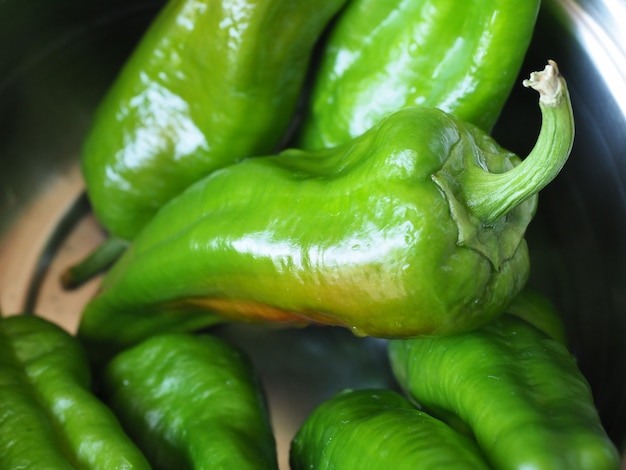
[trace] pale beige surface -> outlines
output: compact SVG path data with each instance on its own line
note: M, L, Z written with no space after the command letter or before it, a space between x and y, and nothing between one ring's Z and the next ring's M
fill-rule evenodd
M45 186L38 189L40 193L21 213L9 231L0 242L0 310L7 315L23 313L28 292L45 246L62 217L83 191L83 182L77 168L50 179ZM63 320L69 326L72 322L67 320L67 314L76 315L79 306L74 303L68 308L74 311L64 313ZM51 313L47 305L37 304L43 311L29 312L49 316Z

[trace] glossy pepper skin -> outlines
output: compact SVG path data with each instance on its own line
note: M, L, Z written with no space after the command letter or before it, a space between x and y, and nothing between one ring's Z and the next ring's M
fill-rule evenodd
M550 299L538 291L527 286L520 294L516 296L507 308L507 313L514 315L529 323L552 338L560 342L566 346L568 342L564 324L563 323L560 314Z
M103 396L156 469L237 469L246 470L277 469L276 449L264 396L259 380L248 357L226 341L206 334L200 335L168 334L153 337L138 345L119 354L107 366L102 377Z
M310 149L336 146L362 134L384 116L405 106L415 105L437 107L489 132L497 120L519 72L533 33L541 0L510 1L506 0L396 0L383 2L376 0L352 0L339 15L323 45L318 67L311 89L308 107L302 121L297 142L300 148Z
M489 469L474 441L450 428L447 424L415 408L406 398L391 390L344 390L318 406L307 418L294 437L290 450L290 470L303 470L307 469L326 470L331 469L394 470L437 469L472 470Z
M326 25L346 0L170 0L152 23L100 104L84 144L82 155L82 169L90 202L99 221L111 234L124 240L131 240L162 205L193 182L216 169L246 157L275 151L287 129L297 104L313 47Z
M392 369L400 384L415 401L431 413L456 425L457 419L473 435L490 464L496 469L571 470L619 470L619 456L601 424L588 383L578 368L575 359L561 342L551 338L522 319L506 313L478 330L445 337L393 340L389 342L389 353Z
M114 415L91 391L91 378L85 354L76 338L54 324L40 317L27 315L0 318L0 469L81 469L85 470L136 469L146 470L151 468L144 456L124 432Z
M410 107L386 118L365 134L340 147L312 152L291 149L272 157L256 158L222 169L192 186L160 211L106 276L99 292L83 311L78 333L94 357L118 349L160 329L197 327L224 319L302 324L309 322L345 326L358 335L389 337L442 334L472 329L501 314L526 281L529 268L524 232L536 209L536 192L554 176L569 154L573 132L570 107L563 78L547 67L548 80L558 80L559 99L554 106L543 106L544 122L536 146L522 163L481 130L435 108Z

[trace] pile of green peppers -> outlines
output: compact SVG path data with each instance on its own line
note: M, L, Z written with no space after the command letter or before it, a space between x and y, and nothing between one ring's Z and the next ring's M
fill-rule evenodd
M71 469L150 469L149 464L141 452L124 431L113 413L92 391L92 377L84 351L77 339L58 326L40 317L25 314L0 318L0 468L7 469L38 468Z
M483 327L469 332L437 337L422 337L391 340L388 344L390 363L400 390L345 390L319 405L308 417L295 435L290 452L291 470L349 468L361 459L365 460L369 469L405 468L500 469L620 469L620 456L601 425L589 385L566 346L545 331L555 332L560 337L560 323L544 298L525 292L516 307ZM550 326L544 331L538 326Z
M522 83L537 92L542 121L535 146L523 159L499 145L490 133L516 81L533 32L541 1L374 0L169 0L135 49L97 111L83 148L82 167L89 202L109 239L87 262L86 273L110 264L95 296L85 305L76 335L70 335L46 320L27 314L0 319L0 468L101 468L278 469L276 444L262 382L247 355L227 341L212 335L211 326L230 321L303 328L312 325L346 328L358 336L374 336L387 340L391 373L397 380L397 389L344 390L318 405L295 434L290 451L291 469L415 468L528 469L619 469L619 453L602 426L591 391L568 348L561 317L542 296L526 290L531 267L525 234L538 205L538 193L556 177L569 157L575 132L568 86L553 60Z
M96 378L97 386L93 386L87 357L78 339L48 320L32 315L23 314L0 318L0 469L106 470L206 469L278 470L275 443L263 390L249 357L232 344L208 335L168 335L156 336L116 356Z

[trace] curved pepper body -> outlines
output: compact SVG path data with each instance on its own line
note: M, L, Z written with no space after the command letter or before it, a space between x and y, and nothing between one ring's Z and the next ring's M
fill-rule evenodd
M305 0L248 0L242 1L170 0L156 18L130 57L100 105L84 145L82 156L82 167L89 198L98 219L109 232L123 239L131 239L164 203L196 180L216 169L246 157L274 151L286 132L297 104L313 47L325 26L346 0L309 1Z
M85 354L76 338L43 318L30 315L19 315L0 319L0 417L0 469L83 469L87 470L136 469L147 470L151 468L144 456L124 432L113 414L90 390L91 378Z
M555 177L569 156L574 135L573 116L565 82L553 61L541 72L534 72L525 84L539 91L542 126L535 146L523 161L501 147L484 131L436 108L407 107L385 118L364 134L339 147L308 152L295 149L225 167L202 179L161 209L106 276L100 292L84 309L78 333L94 360L166 328L182 330L228 320L280 322L295 324L318 323L347 327L356 334L386 337L447 334L475 329L501 314L526 282L530 266L524 233L535 212L538 192Z
M209 335L168 334L155 336L116 356L105 368L102 376L103 396L156 469L192 468L196 470L208 469L274 470L278 469L275 444L261 385L248 357L229 343Z
M459 470L466 469L476 470L489 468L474 441L468 437L458 433L443 422L417 409L406 399L393 390L345 390L318 406L306 419L294 437L290 450L290 469L295 470L315 469L320 470L358 468L364 470L450 469Z
M519 72L533 33L540 4L539 0L510 1L506 0L425 0L399 1L358 0L350 2L338 17L322 46L318 69L313 81L309 103L299 131L298 146L306 149L330 147L343 143L365 132L384 116L405 106L415 105L437 107L489 132L497 120Z
M447 161L487 155L489 165L499 170L514 167L519 159L501 148L481 131L439 110L413 107L390 116L369 132L342 147L314 152L287 150L278 155L252 159L218 170L164 206L106 276L99 294L85 307L78 334L91 349L115 349L161 329L195 327L224 319L302 324L311 322L345 326L357 334L387 337L450 333L475 328L500 314L526 282L529 266L523 230L534 214L536 200L534 196L513 210L504 225L473 227L494 241L511 237L508 252L492 262L482 251L458 244L459 231L446 197L431 177Z
M618 470L620 457L601 424L588 383L578 368L575 359L561 342L551 338L523 320L506 313L481 329L447 337L389 341L389 353L392 369L400 384L414 400L435 416L457 419L474 435L490 464L499 469L572 470Z

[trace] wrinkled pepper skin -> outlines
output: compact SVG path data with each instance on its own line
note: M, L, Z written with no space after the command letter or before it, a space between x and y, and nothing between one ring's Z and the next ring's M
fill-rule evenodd
M314 45L329 21L342 6L346 0L246 0L242 1L170 0L152 23L100 104L84 144L82 155L82 169L90 202L99 221L111 234L129 241L164 203L196 180L216 169L249 156L274 152L287 130L298 101Z
M536 195L524 176L521 188L516 177L557 163L558 168L571 149L571 109L566 98L556 108L548 109L537 144L521 165L518 157L498 146L492 138L475 127L435 108L410 107L390 116L362 136L341 147L309 152L291 149L274 156L251 159L213 173L164 206L105 277L100 291L84 309L78 333L93 356L110 353L161 329L200 327L223 319L243 321L264 321L303 324L311 322L349 327L355 334L388 337L445 334L475 328L502 313L527 280L529 264L524 232L536 208ZM475 197L494 176L499 191L487 190L485 203L501 214L498 198L509 199L503 192L525 193L527 197L504 209L504 215L492 220L477 218L459 201L472 199L472 213L484 208ZM515 180L501 184L511 172Z
M475 331L444 337L389 341L389 353L392 369L400 384L417 403L440 419L457 418L475 437L486 458L494 468L505 470L619 470L619 456L601 424L588 383L578 368L575 359L561 342L551 338L520 318L506 313L484 327Z
M437 469L472 470L489 469L474 441L450 428L447 424L415 408L406 398L391 390L365 390L345 390L318 406L307 418L294 437L290 450L290 470L303 470L307 469L328 470L358 469L363 470L396 470Z
M510 1L506 0L420 0L404 1L352 0L339 15L323 45L318 69L310 91L309 105L302 121L297 144L300 148L310 149L336 146L362 134L384 116L405 106L417 105L437 107L489 132L497 120L518 75L533 33L541 0Z
M103 396L156 469L166 470L187 468L197 470L208 469L274 470L278 468L275 443L260 382L248 357L226 341L207 335L170 334L153 337L115 357L107 366L102 377Z
M30 315L9 316L0 320L0 469L79 469L83 470L138 469L142 470L151 468L144 456L124 432L114 415L90 390L91 378L85 354L77 340L64 330L42 318Z

